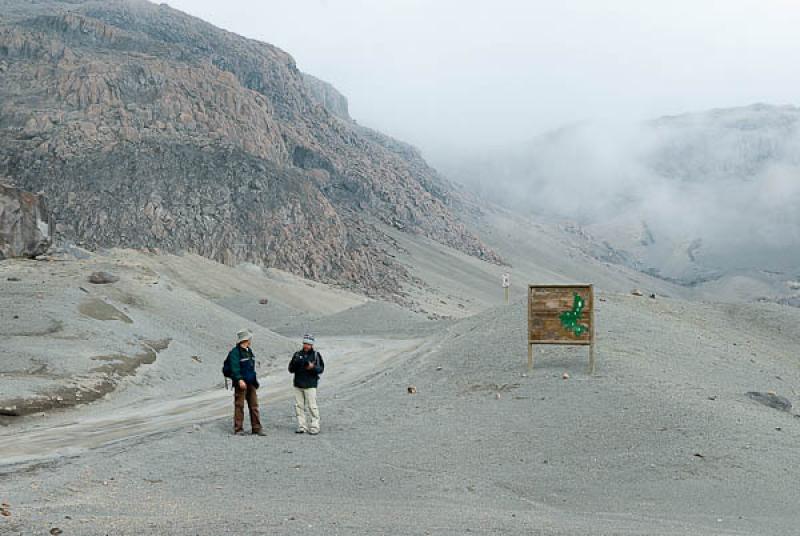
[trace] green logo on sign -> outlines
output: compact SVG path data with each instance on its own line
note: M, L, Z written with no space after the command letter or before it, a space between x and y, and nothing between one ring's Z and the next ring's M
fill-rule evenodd
M579 337L585 333L588 330L588 326L579 323L579 321L585 305L585 300L576 293L575 292L572 310L561 313L559 317L562 325L566 330L570 331Z

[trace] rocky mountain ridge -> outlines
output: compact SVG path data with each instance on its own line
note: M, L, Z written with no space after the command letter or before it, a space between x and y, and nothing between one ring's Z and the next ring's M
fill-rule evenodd
M324 99L313 79L301 72L290 55L271 45L237 36L165 6L140 0L2 1L0 20L0 173L25 190L45 192L53 211L57 239L82 243L90 247L146 247L195 252L225 263L256 262L322 281L334 281L380 295L394 295L406 271L393 260L391 243L380 230L381 223L417 233L483 259L497 263L501 259L464 226L458 213L476 209L407 146L354 124L346 114L346 100L325 87L329 98Z

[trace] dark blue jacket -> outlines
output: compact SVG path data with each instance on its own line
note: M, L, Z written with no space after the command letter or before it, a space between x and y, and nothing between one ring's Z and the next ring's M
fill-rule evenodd
M255 358L252 350L243 348L238 345L230 351L229 356L231 368L231 377L235 386L239 380L244 380L247 384L258 388L259 384L257 380L255 366Z
M312 388L317 388L320 376L324 370L324 362L320 353L312 349L308 352L301 350L295 353L290 361L288 369L290 373L294 373L294 386L301 389ZM308 363L314 363L314 367L310 370L306 368Z

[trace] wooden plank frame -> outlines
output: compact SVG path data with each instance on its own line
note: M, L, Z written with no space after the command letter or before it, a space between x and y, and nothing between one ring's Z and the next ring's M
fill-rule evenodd
M532 370L534 365L534 355L533 346L537 344L560 345L572 345L589 346L589 374L594 374L595 368L595 305L594 288L592 284L559 284L555 285L529 285L528 302L528 371ZM575 293L579 293L584 299L586 305L580 319L588 324L588 331L580 336L567 333L563 328L555 331L554 326L557 321L560 322L559 315L570 308ZM536 300L538 293L546 298L544 306Z

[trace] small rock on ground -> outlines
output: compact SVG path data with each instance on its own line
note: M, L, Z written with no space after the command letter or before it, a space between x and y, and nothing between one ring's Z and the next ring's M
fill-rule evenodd
M108 272L93 272L89 278L89 282L95 284L110 284L115 283L119 281L119 277L115 275Z
M766 393L760 392L748 392L746 396L759 403L778 410L787 412L791 411L792 403L786 398L771 392Z

